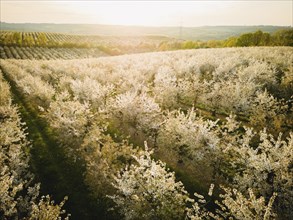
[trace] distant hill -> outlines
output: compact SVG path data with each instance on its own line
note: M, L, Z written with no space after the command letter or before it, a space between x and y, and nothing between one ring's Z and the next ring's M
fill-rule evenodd
M93 24L62 24L40 23L10 23L0 22L0 30L11 30L31 32L53 32L69 34L86 35L100 35L123 36L130 36L153 35L160 35L167 36L173 38L188 40L200 40L204 41L209 40L220 40L225 39L232 36L238 36L244 33L250 32L254 32L258 30L271 33L281 29L289 28L291 27L279 26L213 26L191 27L154 27L132 26L105 25Z

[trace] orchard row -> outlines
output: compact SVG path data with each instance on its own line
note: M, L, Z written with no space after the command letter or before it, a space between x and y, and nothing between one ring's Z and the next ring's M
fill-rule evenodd
M113 55L129 53L145 52L150 51L157 51L162 44L179 42L181 41L170 38L158 36L99 36L75 35L62 34L58 33L34 32L23 32L5 31L1 30L0 35L0 46L17 47L34 47L57 48L98 48L103 51L109 54Z
M42 60L54 60L59 59L59 60L63 59L64 60L73 59L94 58L102 56L107 56L107 54L103 53L100 49L94 48L56 48L34 47L27 47L7 46L3 46L5 47L0 46L0 58L3 59L19 59Z
M12 104L12 96L9 85L4 79L1 70L0 71L0 143L0 183L1 187L0 192L0 209L1 219L42 219L46 218L51 220L56 219L64 214L62 207L64 205L64 201L59 204L54 204L49 195L40 197L40 184L34 180L34 176L30 170L29 166L30 162L30 143L27 139L26 134L26 125L22 122L17 106Z

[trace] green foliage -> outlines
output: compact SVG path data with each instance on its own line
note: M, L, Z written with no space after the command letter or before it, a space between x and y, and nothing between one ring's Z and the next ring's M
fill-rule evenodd
M293 46L293 28L290 29L280 30L274 33L273 36L274 45L285 46Z
M263 33L262 31L258 31L254 33L249 33L241 35L237 40L235 46L239 46L243 47L248 46L266 46L270 45L271 38L270 34L266 33Z
M13 43L18 45L22 45L22 34L20 32L16 32L14 33L13 34Z
M48 41L47 37L45 33L40 33L39 36L39 45L42 46L46 46L46 45Z
M259 30L253 33L246 33L241 35L237 37L231 37L225 40L209 40L204 42L196 41L185 41L181 43L173 44L168 44L167 42L160 44L159 50L166 51L164 50L187 49L205 48L238 47L263 46L293 46L293 28L288 29L280 30L272 34L266 33Z

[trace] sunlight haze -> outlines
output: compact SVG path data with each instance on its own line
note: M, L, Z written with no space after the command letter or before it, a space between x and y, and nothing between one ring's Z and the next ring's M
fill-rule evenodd
M1 22L26 23L78 23L99 24L122 25L161 26L188 26L219 25L271 25L292 26L292 1L23 1L1 0Z

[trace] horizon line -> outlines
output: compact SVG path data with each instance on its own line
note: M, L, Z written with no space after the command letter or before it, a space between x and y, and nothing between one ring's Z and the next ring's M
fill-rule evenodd
M179 25L175 26L167 25L160 26L144 25L134 25L128 24L130 25L124 24L126 25L120 24L112 24L92 23L65 23L45 22L13 22L1 21L0 19L0 23L13 24L43 24L62 25L92 25L111 26L131 27L133 27L160 28L165 27L169 28L176 27L194 28L201 27L241 27L254 26L263 26L282 27L288 27L292 28L293 26L291 25L283 25L263 24L246 24L230 25L224 24L226 25L220 24L222 25L210 25L190 26Z

